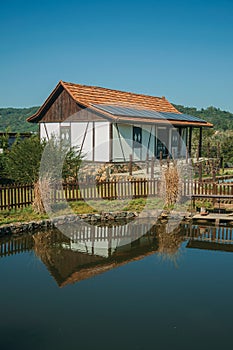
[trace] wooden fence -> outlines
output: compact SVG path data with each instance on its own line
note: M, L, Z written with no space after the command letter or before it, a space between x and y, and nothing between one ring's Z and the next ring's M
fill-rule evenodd
M107 199L105 200L122 199L126 199L148 197L158 196L160 189L161 185L159 180L149 179L137 179L139 180L121 181L114 180L110 181L106 181L96 185L95 183L77 183L71 184L67 183L63 184L63 198L61 198L61 193L58 191L54 191L55 195L55 201L59 201L65 197L67 201L80 200L85 199L92 200Z
M32 250L34 245L34 241L32 235L22 235L24 236L12 237L12 236L9 238L0 240L0 258L3 257L21 253L30 251Z
M0 210L8 210L12 209L21 208L28 206L33 202L34 196L34 192L33 185L31 184L12 184L8 185L0 185Z
M161 180L155 179L135 179L137 180L123 181L106 181L96 185L97 184L92 182L80 183L64 183L62 189L55 185L50 189L49 200L54 203L61 202L65 200L69 201L90 200L102 200L125 199L149 197L159 197L163 198L165 190L161 183ZM33 185L29 184L24 185L20 184L13 184L9 185L0 185L0 210L7 210L26 207L32 203L34 198L34 192ZM228 197L228 202L231 195L233 203L233 183L204 182L183 180L180 187L180 195L183 197L190 197L193 195L219 195Z
M194 181L193 184L193 190L192 194L195 195L222 195L220 196L228 195L226 196L232 195L232 199L233 197L233 183L214 183L216 182L211 183Z

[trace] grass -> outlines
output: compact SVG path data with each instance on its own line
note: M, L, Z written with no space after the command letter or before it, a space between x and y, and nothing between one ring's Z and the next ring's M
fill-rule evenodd
M233 175L233 169L229 168L224 169L224 172L221 173L221 175Z
M231 168L226 168L223 170L224 169L220 169L220 170L217 174L216 172L216 176L232 175L233 177L233 169ZM203 173L202 176L202 178L212 178L212 175L210 174ZM194 177L194 179L198 179L199 177L199 176L197 173Z
M37 220L40 220L48 218L48 216L46 214L42 214L40 215L34 212L31 206L28 207L23 209L15 209L3 211L0 211L0 225L3 225L18 222L25 222Z
M70 207L74 214L84 214L105 212L116 211L131 211L140 213L144 208L150 210L157 209L163 209L164 204L162 200L158 198L137 198L139 199L123 200L114 200L90 201L86 202L82 201L70 202L68 206L68 210L64 208L64 203L56 204L56 212L57 216L66 214L71 212ZM40 220L49 218L48 214L38 214L33 211L32 206L22 209L15 209L4 211L0 211L0 225L8 224L18 222L26 222Z
M206 208L207 209L214 209L213 202L211 201L201 200L203 201L199 200L194 202L196 203L195 204L196 208L200 208L199 209L202 207Z

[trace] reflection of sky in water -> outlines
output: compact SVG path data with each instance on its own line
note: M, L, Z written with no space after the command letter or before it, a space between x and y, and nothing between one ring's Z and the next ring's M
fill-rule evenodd
M126 246L115 247L107 257L83 253L77 249L71 250L72 244L67 237L60 236L55 238L48 235L46 239L33 240L29 235L21 237L15 245L11 242L10 249L15 248L18 252L0 259L1 291L1 314L0 323L1 349L64 349L188 349L209 349L230 348L233 327L232 316L233 307L232 294L233 283L231 277L232 271L233 255L225 250L232 251L231 233L232 229L224 228L191 227L187 227L171 233L163 234L163 227L157 228L153 232ZM67 283L63 288L59 288L55 278L64 278L67 282L72 276L76 277L85 272L90 276L75 284ZM30 251L19 252L25 249Z

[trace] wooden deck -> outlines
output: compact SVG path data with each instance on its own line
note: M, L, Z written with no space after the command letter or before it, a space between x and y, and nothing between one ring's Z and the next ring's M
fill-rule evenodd
M197 214L192 217L193 220L196 221L213 221L216 223L214 224L219 224L221 222L233 222L233 213L231 214L218 214L213 213L206 215Z

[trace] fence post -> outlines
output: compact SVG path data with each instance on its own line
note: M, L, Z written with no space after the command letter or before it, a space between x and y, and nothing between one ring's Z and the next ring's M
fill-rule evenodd
M216 180L216 172L213 166L212 173L214 183Z
M188 147L186 147L186 164L188 164L188 162L189 156Z
M197 161L199 161L199 146L197 149Z
M213 183L213 195L217 195L217 184L215 183Z
M208 142L207 145L207 158L210 158L210 142Z
M160 166L162 166L162 162L163 156L162 151L160 151Z
M172 150L172 158L174 161L175 157L175 152L173 148ZM169 156L168 155L168 157L169 157Z
M154 171L155 157L153 156L151 160L151 178L154 178Z
M202 180L202 163L199 163L199 182L203 181Z
M132 154L130 154L129 167L129 175L133 176L132 175Z
M150 173L149 172L149 155L147 151L146 158L146 174Z

